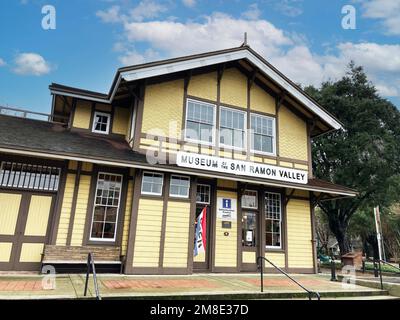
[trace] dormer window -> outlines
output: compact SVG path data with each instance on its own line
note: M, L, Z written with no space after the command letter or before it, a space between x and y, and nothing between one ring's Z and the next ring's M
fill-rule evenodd
M94 114L92 130L92 132L96 133L107 134L109 133L110 121L110 115L109 113L99 112L96 111Z

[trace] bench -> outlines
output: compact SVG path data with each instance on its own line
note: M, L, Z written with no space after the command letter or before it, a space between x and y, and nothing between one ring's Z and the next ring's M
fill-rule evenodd
M123 270L125 257L120 255L120 247L104 246L71 246L49 245L45 245L43 251L41 264L44 265L86 265L87 263L88 254L92 253L95 265L120 265L120 274Z

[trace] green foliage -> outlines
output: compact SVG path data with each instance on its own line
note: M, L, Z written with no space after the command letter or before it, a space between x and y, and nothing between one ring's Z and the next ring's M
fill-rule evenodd
M363 212L372 212L372 208L377 205L384 211L400 199L400 112L393 104L379 96L375 88L368 80L362 67L357 67L351 63L347 74L340 81L323 83L320 89L309 87L304 89L323 106L343 123L344 130L339 130L321 136L313 140L313 167L315 175L319 178L356 189L360 194L356 197L320 203L320 207L327 215L330 228L337 238L342 254L350 250L347 231L351 218L356 211ZM369 223L369 215L360 216L360 227Z

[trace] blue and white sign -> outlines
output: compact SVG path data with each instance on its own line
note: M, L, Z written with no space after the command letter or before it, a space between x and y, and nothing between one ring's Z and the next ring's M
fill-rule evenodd
M233 198L219 197L217 199L217 218L224 221L236 221L237 219L237 200Z

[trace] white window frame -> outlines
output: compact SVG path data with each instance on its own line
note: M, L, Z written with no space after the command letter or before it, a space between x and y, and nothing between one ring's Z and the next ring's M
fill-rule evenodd
M189 198L190 190L190 183L191 181L189 176L181 175L172 174L170 177L170 181L169 196L175 198L182 198L186 199ZM171 188L172 178L175 177L184 178L188 180L189 186L187 190L187 195L177 195L171 194Z
M92 132L102 134L109 134L110 125L111 121L111 115L112 114L103 112L97 111L94 112L92 127ZM106 131L97 130L95 129L96 125L96 117L97 115L104 116L106 116L108 119L106 130Z
M121 205L121 195L123 191L123 178L124 178L122 174L117 174L105 172L98 172L96 182L96 186L93 205L91 223L89 238L90 241L101 242L115 242L118 229L118 222ZM102 174L112 176L120 176L121 178L121 187L119 195L117 211L116 217L115 226L114 238L96 238L92 237L93 222L95 209L96 205L96 198L98 187L98 181L100 174Z
M197 195L197 187L199 186L203 186L208 188L209 192L209 201L207 202L199 201L198 202L196 198L196 204L205 204L210 205L211 201L211 185L207 184L197 184L196 189L196 197Z
M215 146L216 136L215 131L216 133L216 105L211 103L206 102L189 98L187 98L186 101L185 124L184 141L198 144L208 146ZM213 116L212 133L211 138L212 136L212 142L207 142L195 139L189 138L188 138L186 134L188 117L188 106L189 102L198 103L204 104L213 107Z
M280 220L279 218L280 225L280 229L279 236L280 236L279 240L280 246L273 246L265 245L265 248L268 249L282 249L282 231L283 225L282 214L283 210L282 205L283 207L282 200L282 196L280 193L274 192L264 192L264 203L266 194L274 194L279 195L280 203ZM266 221L266 212L264 214L264 218ZM264 230L264 235L266 232L266 230ZM263 209L266 211L265 208ZM265 203L264 206L265 207Z
M251 130L251 134L250 149L251 153L254 153L264 155L276 156L276 118L271 116L263 115L256 113L250 113L250 126L249 130ZM252 129L251 122L252 115L253 116L271 119L273 124L272 134L273 132L272 141L272 145L273 151L271 152L262 151L253 149L251 145L254 145L253 141L254 137L254 133Z
M224 106L220 106L219 111L219 118L218 135L219 147L221 147L224 149L236 150L241 151L247 150L247 130L248 132L247 123L247 113L246 111ZM228 145L225 144L220 142L221 136L221 113L223 109L232 111L244 114L244 123L243 130L244 134L243 141L243 147L239 147ZM234 132L239 129L232 129ZM233 136L232 139L234 138Z
M158 196L162 196L163 192L164 182L164 175L165 174L156 172L148 171L144 171L142 175L141 188L141 194L144 195ZM146 173L148 174L159 175L162 177L162 180L160 193L155 193L151 192L143 191L143 178Z
M252 207L244 206L243 203L243 197L245 194L243 193L241 201L241 207L245 209L250 209L257 210L258 208L258 192L257 190L247 189L243 192L249 191L251 192L255 192L256 198L256 207Z

